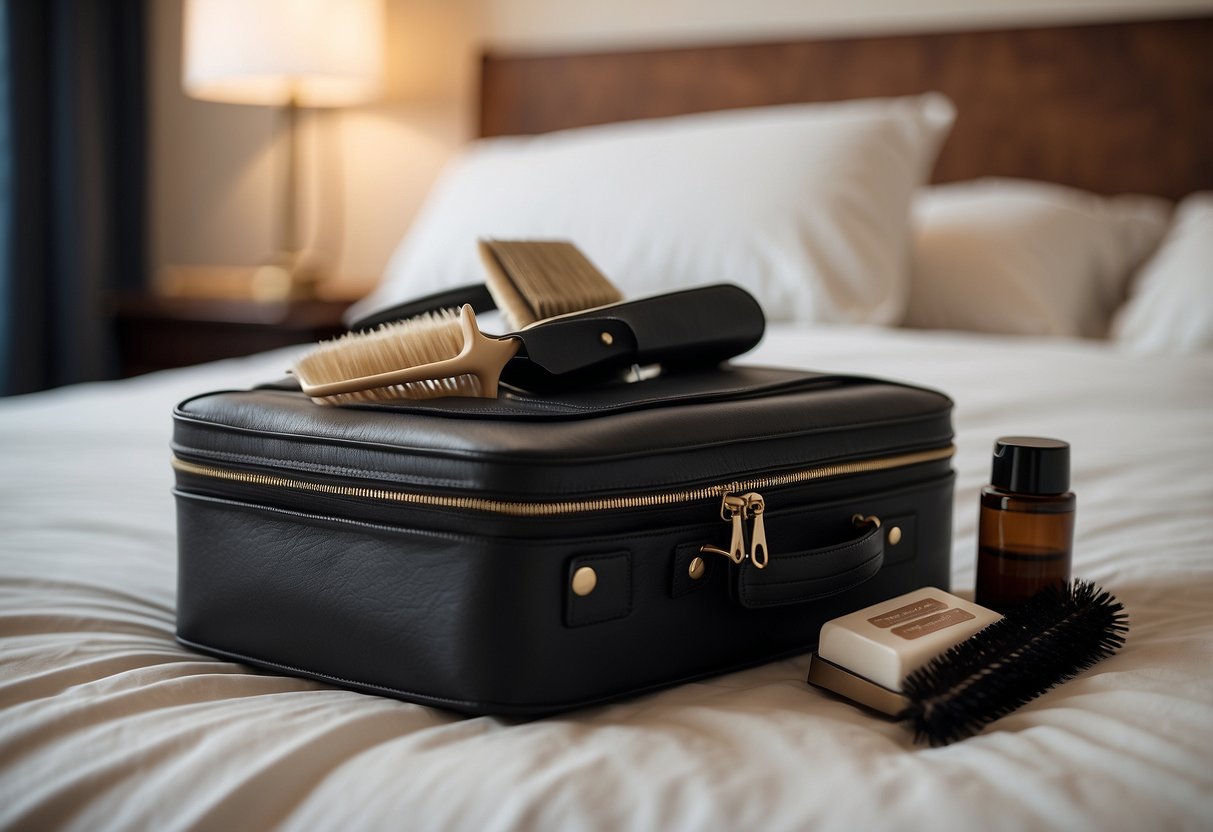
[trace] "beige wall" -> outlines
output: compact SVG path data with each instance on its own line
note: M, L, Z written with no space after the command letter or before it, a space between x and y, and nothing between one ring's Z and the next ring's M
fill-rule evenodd
M743 40L784 39L801 35L925 31L963 27L1080 22L1191 13L1213 7L1209 0L608 0L485 0L485 27L495 44L537 49L652 44L678 44Z
M388 0L387 79L384 97L376 105L346 110L305 112L301 121L302 235L336 260L337 294L358 294L374 282L449 154L474 133L473 103L480 25L480 4L461 0ZM258 263L273 250L281 156L275 155L275 119L271 108L202 102L186 97L180 88L182 0L153 0L150 25L152 165L151 178L151 262L157 271L167 265L247 266Z
M334 255L340 280L330 287L339 294L357 294L374 282L447 158L474 133L474 100L478 54L484 43L502 48L563 50L637 44L673 44L829 34L1082 21L1213 11L1213 0L919 0L913 4L902 0L648 0L388 0L388 86L383 100L371 107L326 113L304 120L305 224L320 249ZM151 257L153 265L253 265L272 249L276 178L273 117L269 109L193 101L180 91L181 0L153 0L151 25L152 187Z

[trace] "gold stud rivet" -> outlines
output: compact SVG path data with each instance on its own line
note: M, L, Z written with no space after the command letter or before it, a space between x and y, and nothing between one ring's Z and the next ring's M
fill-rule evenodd
M600 334L600 338L603 344L607 346L611 346L614 341L613 335L609 332L604 331Z
M580 596L585 596L591 593L595 589L597 582L597 576L594 569L588 566L584 566L577 569L574 574L572 580L572 589L575 595Z
M699 557L694 557L691 561L688 568L688 574L691 579L698 580L702 578L706 571L706 565L703 559Z
M889 528L887 535L887 540L890 545L896 545L902 540L902 530L897 526Z

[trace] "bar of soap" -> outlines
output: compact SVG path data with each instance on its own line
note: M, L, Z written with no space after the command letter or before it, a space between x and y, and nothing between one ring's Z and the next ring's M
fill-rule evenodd
M1000 618L1000 614L938 589L928 587L919 589L827 622L823 626L819 637L818 656L842 669L891 691L900 692L905 677L932 659Z

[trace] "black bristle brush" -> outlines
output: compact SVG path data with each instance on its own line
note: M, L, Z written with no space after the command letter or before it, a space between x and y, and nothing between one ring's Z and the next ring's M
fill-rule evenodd
M905 679L901 690L911 703L897 718L911 722L917 740L939 747L974 734L987 725L1114 653L1124 644L1129 622L1122 605L1110 594L1088 582L1076 581L1069 584L1045 589L1022 606L928 662Z

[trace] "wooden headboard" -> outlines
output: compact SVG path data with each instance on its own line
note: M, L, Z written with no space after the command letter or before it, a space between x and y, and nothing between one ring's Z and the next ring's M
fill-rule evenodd
M957 105L958 119L936 167L935 182L989 175L1013 176L1063 183L1101 193L1140 192L1175 198L1213 186L1213 17L1193 19L820 40L601 53L524 55L486 53L482 67L480 130L482 136L536 133L577 126L729 108L910 94L931 90L945 92Z

